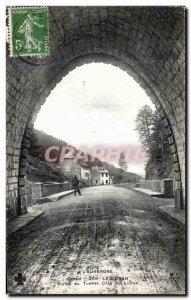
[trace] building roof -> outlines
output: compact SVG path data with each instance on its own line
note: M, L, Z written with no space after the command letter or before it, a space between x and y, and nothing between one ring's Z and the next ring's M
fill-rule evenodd
M90 168L86 162L82 160L78 160L78 163L83 167Z
M99 167L97 166L98 171L101 173L108 173L108 171L103 167Z
M90 168L88 164L86 164L88 163L81 159L78 159L77 162L80 166L87 168L91 169ZM74 160L75 158L75 156L68 156L70 157L65 157L64 160Z

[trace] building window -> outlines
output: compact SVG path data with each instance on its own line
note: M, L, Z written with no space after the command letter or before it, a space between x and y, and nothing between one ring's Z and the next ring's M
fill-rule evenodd
M102 173L102 177L104 177L104 173Z
M108 180L106 180L106 184L108 184Z
M96 183L98 183L98 180L96 180Z
M106 177L108 177L108 173L106 173Z

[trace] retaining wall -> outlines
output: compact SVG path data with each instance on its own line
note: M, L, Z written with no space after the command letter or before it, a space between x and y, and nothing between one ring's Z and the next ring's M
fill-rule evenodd
M151 190L158 192L163 193L165 197L173 197L174 193L173 188L173 180L169 179L165 179L163 180L140 180L140 188L143 188Z
M48 196L54 194L59 193L63 191L66 191L71 189L71 184L70 182L58 183L45 183L39 182L37 183L33 183L32 186L32 196L33 200Z

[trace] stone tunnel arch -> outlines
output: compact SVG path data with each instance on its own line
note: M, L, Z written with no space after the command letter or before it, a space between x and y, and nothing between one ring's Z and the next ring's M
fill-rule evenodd
M8 85L7 108L7 198L8 216L12 216L26 211L25 172L27 151L30 144L30 131L37 113L51 91L61 79L76 67L89 62L104 62L117 66L129 73L145 90L155 104L168 129L170 146L174 162L177 206L182 207L182 190L184 193L184 29L184 10L180 8L157 8L148 7L142 8L122 7L51 7L50 12L50 37L51 55L43 58L7 58L7 77Z

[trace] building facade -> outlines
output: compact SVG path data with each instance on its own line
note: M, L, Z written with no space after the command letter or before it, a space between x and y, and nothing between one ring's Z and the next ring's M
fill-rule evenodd
M94 166L93 168L92 166L92 185L107 185L112 184L112 180L110 176L108 171L103 167Z
M84 180L89 185L91 185L91 172L90 168L87 163L82 160L77 160L73 157L67 157L69 158L65 158L64 161L60 163L60 168L63 173L69 178L71 178L75 175L77 176L79 180Z

